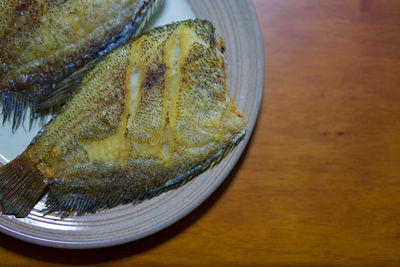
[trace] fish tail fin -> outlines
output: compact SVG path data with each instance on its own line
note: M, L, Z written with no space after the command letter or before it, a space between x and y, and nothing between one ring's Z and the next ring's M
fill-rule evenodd
M47 186L45 182L45 177L37 168L32 160L28 156L22 155L0 168L0 210L3 214L14 215L17 217L26 217L40 199L45 193Z
M75 91L76 88L81 82L88 72L94 68L101 58L97 58L87 63L80 69L75 72L68 77L61 81L60 84L49 93L47 94L45 98L40 100L37 106L34 110L35 114L33 115L40 118L49 114L55 114L60 110L62 105L70 99Z

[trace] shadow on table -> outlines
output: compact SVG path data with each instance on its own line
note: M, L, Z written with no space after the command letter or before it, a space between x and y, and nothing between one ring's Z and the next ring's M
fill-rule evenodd
M92 264L106 262L136 255L151 249L167 241L176 236L194 223L200 218L214 205L227 189L233 180L241 166L243 160L246 156L249 147L252 141L252 136L247 146L239 160L229 175L211 196L193 211L179 221L163 230L144 238L125 244L112 247L95 249L87 249L71 250L45 247L24 242L0 233L0 244L3 248L23 256L32 258L37 260L55 263L60 263L73 265L76 264Z

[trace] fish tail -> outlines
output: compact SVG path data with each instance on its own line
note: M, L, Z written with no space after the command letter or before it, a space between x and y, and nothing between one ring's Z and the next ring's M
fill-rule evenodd
M44 183L46 177L39 171L33 161L26 155L23 154L0 168L0 210L3 214L14 215L17 217L26 217L40 199L45 193L47 186L45 182Z

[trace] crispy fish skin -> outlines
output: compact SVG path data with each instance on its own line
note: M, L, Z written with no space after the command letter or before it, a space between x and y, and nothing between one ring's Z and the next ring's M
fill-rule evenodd
M17 127L25 110L26 106L30 106L33 110L37 110L50 94L60 90L55 101L45 103L46 107L59 103L63 98L76 84L84 70L90 66L89 62L111 50L142 30L146 22L163 0L6 0L1 2L0 39L0 103L3 108L3 120L11 119L14 123L13 127Z
M136 203L177 187L218 162L242 139L246 131L246 123L227 91L223 53L223 43L210 22L198 20L189 20L156 28L136 39L114 50L95 66L82 81L71 99L54 119L48 123L20 156L0 169L0 206L2 213L25 217L44 193L48 191L46 206L48 212L58 211L67 214L75 211L79 214L114 207L119 204Z

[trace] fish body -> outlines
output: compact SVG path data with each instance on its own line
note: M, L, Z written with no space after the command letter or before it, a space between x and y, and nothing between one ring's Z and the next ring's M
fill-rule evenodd
M85 77L60 113L46 125L22 154L0 169L0 208L3 213L25 217L44 193L48 192L46 207L49 212L57 211L68 214L72 212L85 213L113 207L120 204L136 203L177 187L221 160L242 138L246 131L246 123L228 93L224 68L223 43L210 22L199 20L189 20L156 28L116 49L101 60Z
M28 106L34 111L40 108L48 108L63 101L85 73L93 64L88 64L140 32L149 18L163 1L159 0L5 0L1 2L0 17L0 103L2 107L3 120L13 120L13 128L17 128Z

